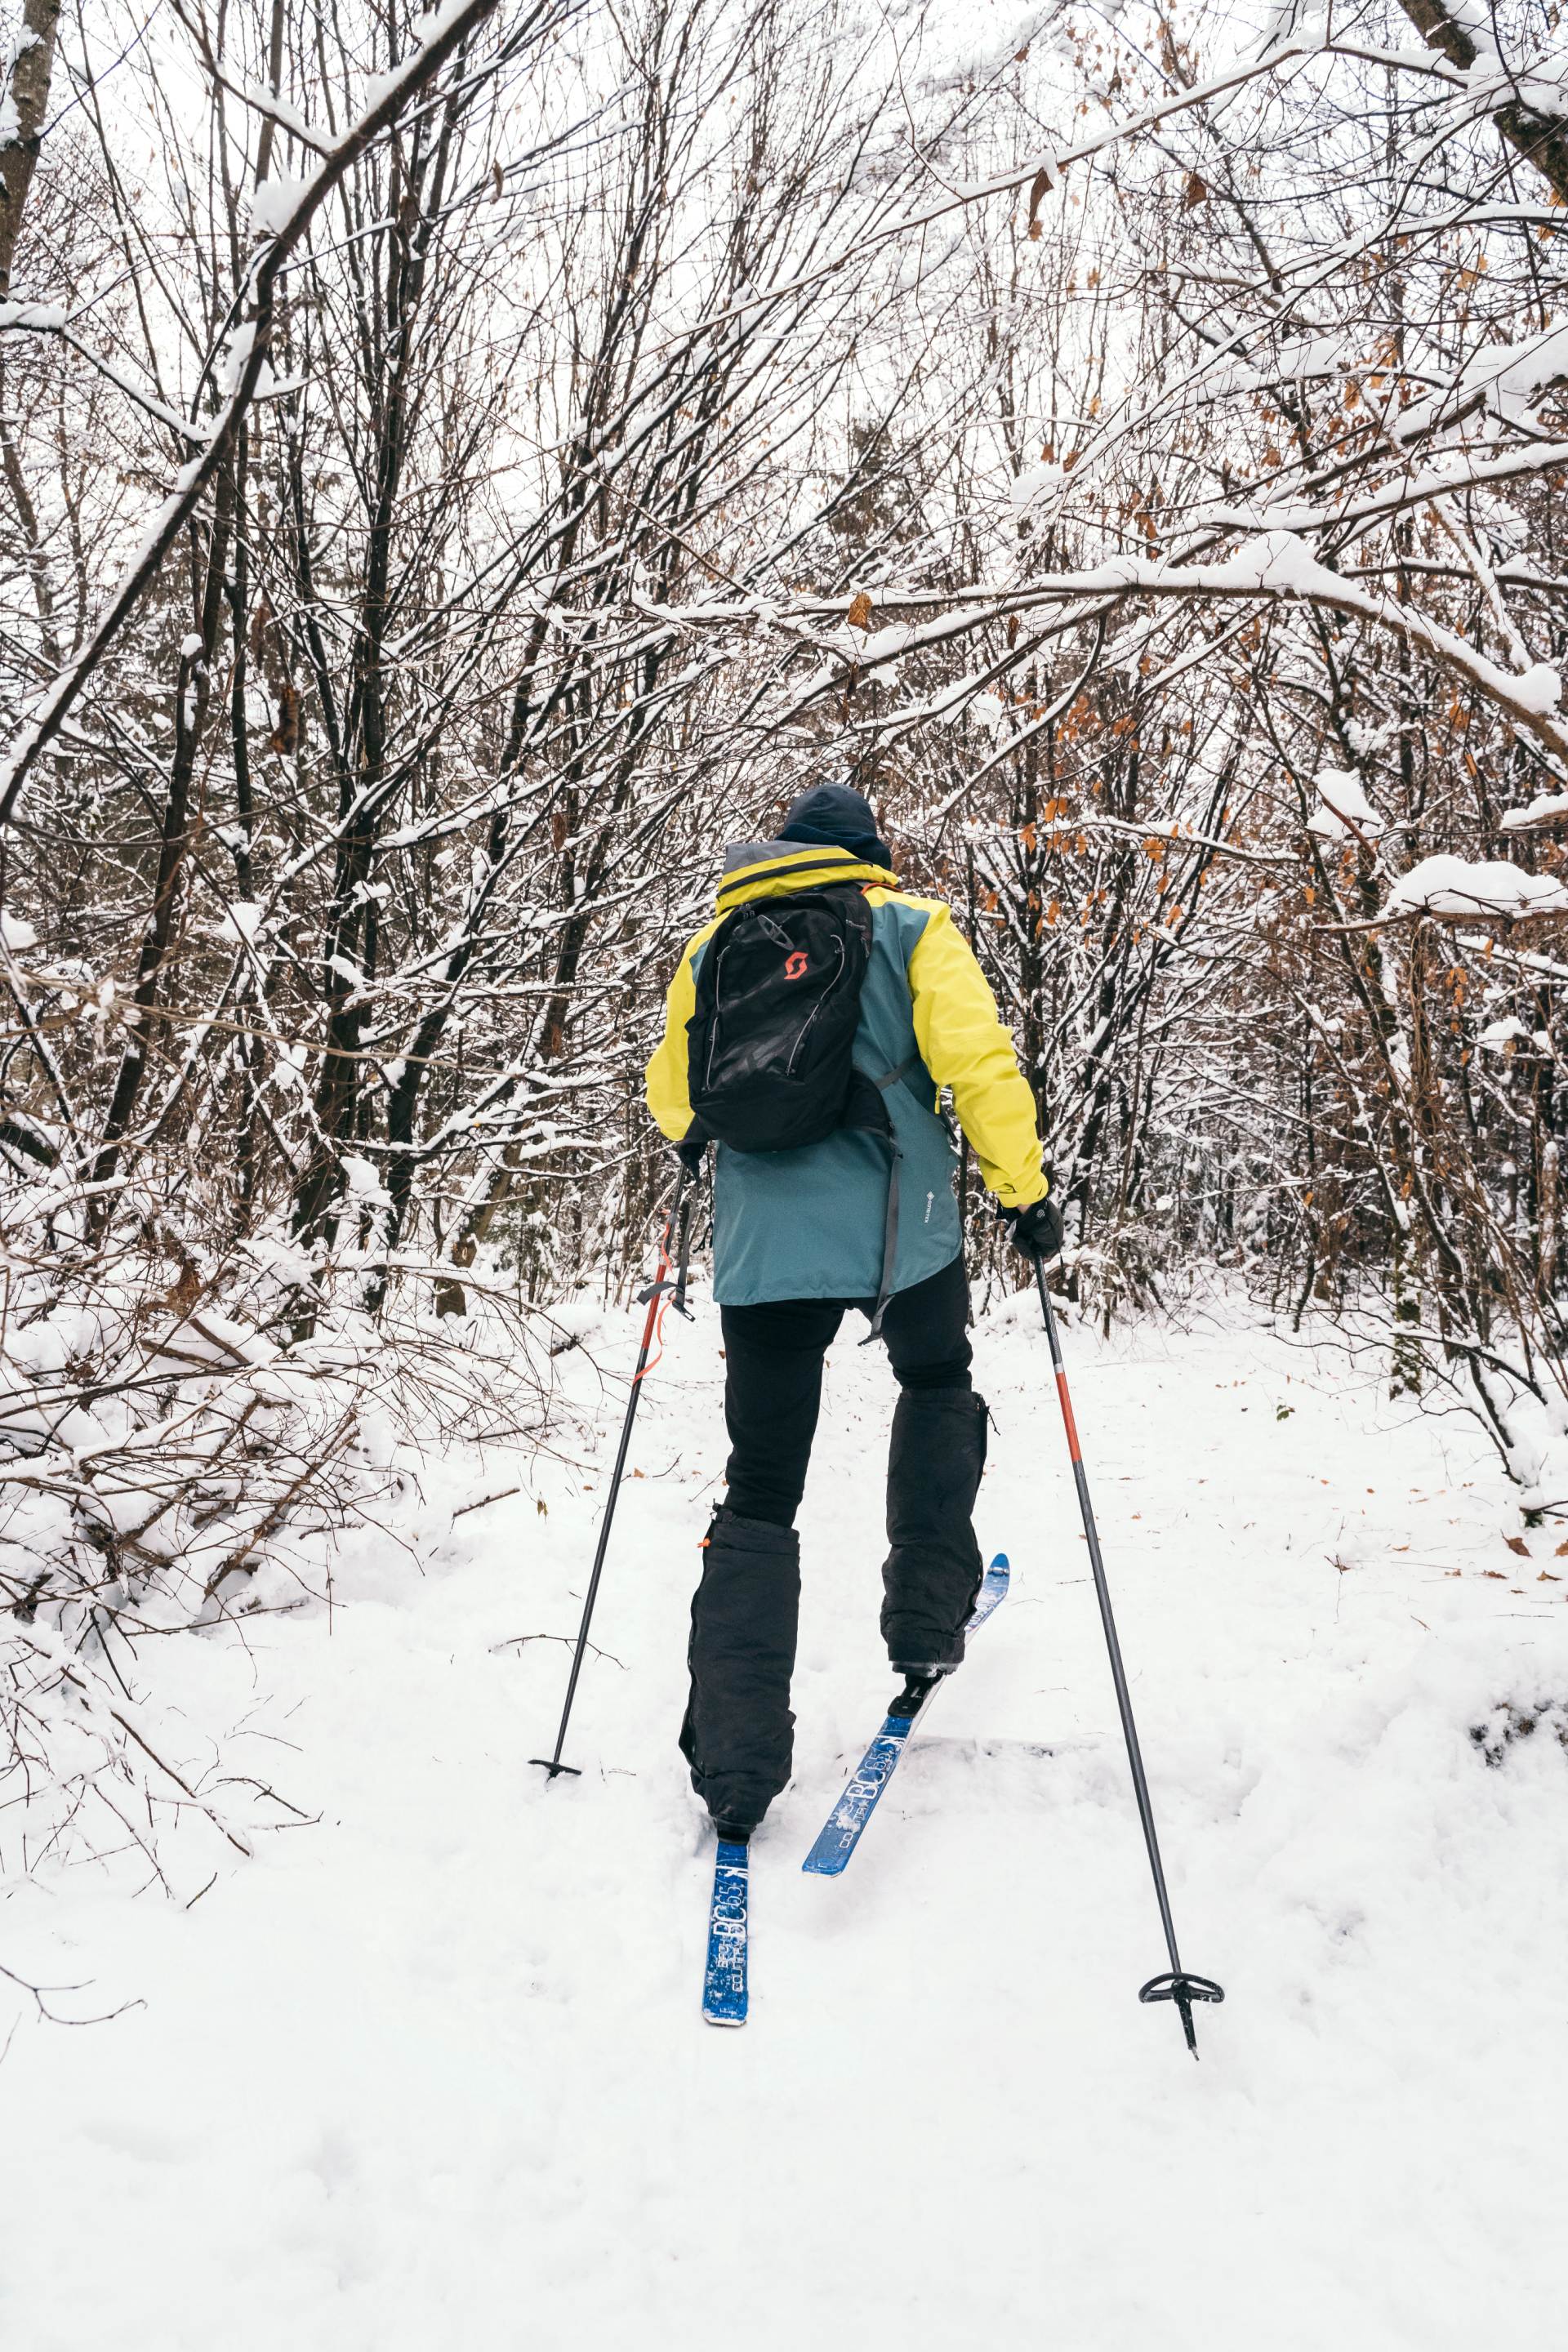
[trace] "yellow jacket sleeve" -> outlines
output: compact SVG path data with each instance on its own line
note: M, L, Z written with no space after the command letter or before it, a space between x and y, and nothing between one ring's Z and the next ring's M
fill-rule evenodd
M646 1069L645 1092L647 1109L663 1134L672 1142L679 1142L685 1136L692 1118L688 1083L688 1024L696 1009L695 959L717 925L716 919L697 934L685 950L668 990L664 1036Z
M924 1064L937 1086L951 1088L958 1119L976 1155L984 1182L1005 1207L1025 1207L1045 1196L1049 1187L1042 1170L1034 1098L1016 1061L1010 1032L1001 1023L994 996L970 946L955 928L947 908L937 907L913 950L908 966L916 1037Z

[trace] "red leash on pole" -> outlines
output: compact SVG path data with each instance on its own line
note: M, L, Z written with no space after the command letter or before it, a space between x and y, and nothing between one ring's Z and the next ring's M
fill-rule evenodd
M658 1261L653 1283L641 1297L647 1307L637 1366L629 1391L626 1409L575 1645L558 1733L552 1759L531 1759L531 1762L544 1769L550 1781L562 1773L580 1778L579 1769L564 1765L561 1759L586 1645L644 1377L659 1355L649 1356L657 1335L662 1343L662 1322L667 1303L684 1315L689 1226L689 1171L683 1165L659 1244ZM670 1239L679 1233L676 1279L670 1280Z

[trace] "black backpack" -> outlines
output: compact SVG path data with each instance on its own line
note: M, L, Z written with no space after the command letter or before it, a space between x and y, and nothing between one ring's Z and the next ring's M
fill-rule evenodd
M702 1147L713 1139L744 1153L784 1150L817 1142L841 1128L870 1130L888 1143L890 1158L881 1273L868 1336L877 1337L891 1286L898 1237L901 1145L887 1108L886 1094L919 1067L919 1055L876 1078L852 1063L861 992L872 944L872 915L858 887L840 885L743 904L726 916L709 941L697 978L696 1010L689 1022L689 1092L694 1117L686 1141Z
M873 931L870 911L858 887L828 887L742 904L726 916L710 940L698 974L696 1010L688 1025L689 1099L702 1135L745 1152L785 1150L819 1141L842 1126L868 1126L886 1133L887 1118L873 1083L854 1070L852 1055Z

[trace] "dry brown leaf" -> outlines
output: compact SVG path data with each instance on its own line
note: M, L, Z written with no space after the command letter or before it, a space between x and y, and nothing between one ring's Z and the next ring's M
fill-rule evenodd
M863 631L868 630L871 625L873 614L872 602L868 593L862 590L853 599L847 616L848 625Z
M1528 1546L1521 1537L1516 1536L1509 1536L1504 1538L1508 1549L1518 1556L1528 1558L1531 1556Z
M268 736L268 749L279 756L290 756L298 747L300 726L299 695L288 677L279 675L276 683L279 715L278 724Z
M1209 192L1206 184L1196 172L1191 172L1188 176L1184 186L1183 203L1184 210L1191 210L1202 205L1207 199Z
M201 1279L195 1265L187 1259L181 1263L178 1279L164 1296L164 1304L182 1317L188 1315L200 1300L202 1294Z

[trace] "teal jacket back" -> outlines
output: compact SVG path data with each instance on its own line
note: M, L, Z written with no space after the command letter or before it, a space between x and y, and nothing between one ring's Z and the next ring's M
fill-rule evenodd
M777 1153L743 1153L716 1145L714 1180L714 1295L721 1304L742 1305L790 1298L872 1300L880 1283L891 1153L887 1141L869 1132L842 1129L816 1144ZM872 950L865 978L855 1048L856 1066L875 1081L909 1064L905 1077L882 1092L902 1150L893 1291L908 1288L949 1265L962 1245L955 1192L956 1155L945 1124L936 1110L936 1088L918 1053L906 966L930 917L922 908L889 902L873 907ZM705 942L692 961L695 978L711 942Z

